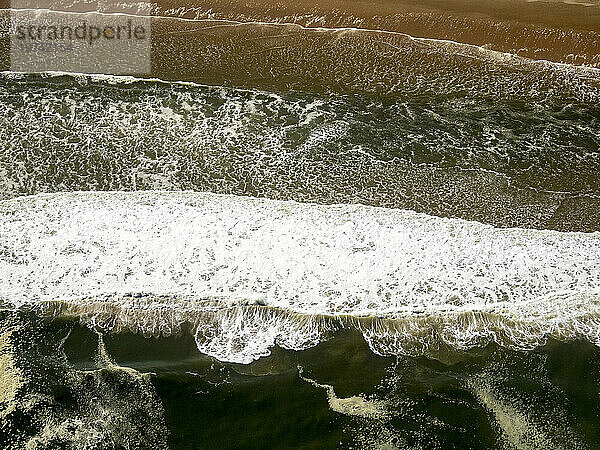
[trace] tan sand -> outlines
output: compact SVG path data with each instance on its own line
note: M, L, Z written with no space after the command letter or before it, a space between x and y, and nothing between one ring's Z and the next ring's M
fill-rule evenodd
M220 19L285 23L294 23L314 27L353 27L401 32L412 36L450 40L477 45L534 59L541 59L600 67L600 1L596 0L411 0L394 1L390 0L368 1L346 0L299 0L295 1L249 0L242 2L223 0L161 0L150 3L150 8L140 9L140 2L108 0L100 3L100 9L106 11L123 11L131 13L148 13L192 19ZM66 9L65 5L74 3L55 0L19 0L18 5L34 7L48 6L54 9ZM81 11L97 8L96 2L75 2L75 8Z

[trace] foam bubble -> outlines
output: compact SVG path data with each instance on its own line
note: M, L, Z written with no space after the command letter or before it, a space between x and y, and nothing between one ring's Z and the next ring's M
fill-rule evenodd
M2 419L14 411L17 407L16 398L18 391L24 384L23 376L20 370L16 365L14 359L14 350L12 347L12 335L18 330L18 326L11 325L5 320L0 323L0 419Z
M366 418L382 418L388 415L385 407L385 403L381 401L371 399L367 399L362 396L354 396L345 398L341 398L336 395L333 386L326 384L321 384L312 379L308 378L303 375L303 368L298 365L299 374L300 378L318 388L324 389L326 393L330 409L341 414Z
M554 391L543 364L539 364L541 358L536 356L527 364L532 371L528 376L511 373L510 363L494 361L481 372L469 378L466 382L466 386L472 393L479 404L483 406L490 416L491 422L498 432L499 443L502 447L524 449L557 448L579 448L585 446L569 419L568 404L562 397L563 393L558 388ZM522 392L515 390L519 377L526 378L528 383L539 383L542 388L535 395L524 396ZM535 403L538 407L531 407Z

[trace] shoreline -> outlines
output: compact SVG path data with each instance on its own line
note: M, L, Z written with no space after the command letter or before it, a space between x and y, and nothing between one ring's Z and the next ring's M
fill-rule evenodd
M172 0L153 3L150 9L141 10L137 2L107 2L99 8L101 12L151 15L166 18L224 20L243 22L261 22L295 24L311 28L355 28L403 33L418 38L449 40L534 59L595 67L600 66L600 1L586 2L587 6L576 2L507 0L468 2L464 0L435 0L394 2L387 0L366 4L357 1L333 0L322 2L312 0L290 3L275 3L270 0L251 0L243 4L221 0ZM41 2L19 1L19 7L43 8L87 12L96 10L88 4L77 4L72 8L62 7L61 2L51 1Z

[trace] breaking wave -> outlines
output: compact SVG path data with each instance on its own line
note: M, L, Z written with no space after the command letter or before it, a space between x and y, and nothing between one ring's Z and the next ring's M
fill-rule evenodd
M551 336L560 339L585 339L600 345L600 233L570 233L517 229L500 229L474 222L433 217L408 211L351 205L325 206L201 193L149 192L127 193L53 193L0 202L0 299L14 307L34 308L55 316L73 315L100 331L135 331L149 336L191 331L201 351L222 360L246 363L267 354L273 345L295 349L312 347L343 326L360 330L373 350L380 354L440 354L445 348L466 349L494 341L513 348L534 348Z

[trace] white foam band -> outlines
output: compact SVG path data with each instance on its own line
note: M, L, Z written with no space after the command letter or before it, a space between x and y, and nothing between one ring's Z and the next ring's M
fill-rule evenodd
M150 192L136 193L98 193L43 194L0 202L0 298L16 306L56 300L73 302L109 294L119 296L140 292L196 299L217 298L234 301L231 308L245 308L246 313L218 313L214 333L223 346L207 352L218 357L225 344L224 334L250 329L254 336L272 333L266 347L288 339L276 315L248 314L248 307L239 307L239 299L278 308L290 314L390 318L394 325L374 326L363 332L367 338L381 336L411 334L402 321L416 319L415 337L432 321L423 317L453 317L457 334L479 330L476 316L464 322L465 314L482 313L511 323L535 323L535 329L544 335L561 329L561 324L580 327L574 335L595 341L600 300L600 233L587 234L517 229L500 229L474 222L433 217L408 211L350 205L326 206L201 193ZM236 357L233 348L225 359L246 362L265 353L265 347L255 351L246 348ZM253 317L256 324L235 322ZM524 328L513 332L517 341ZM312 326L310 342L316 342ZM455 342L470 341L461 336Z

